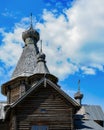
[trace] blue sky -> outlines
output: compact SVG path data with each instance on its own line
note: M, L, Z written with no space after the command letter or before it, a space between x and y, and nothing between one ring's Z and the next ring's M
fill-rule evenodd
M80 79L81 92L84 93L83 104L101 105L104 111L104 0L90 0L92 1L86 0L39 0L35 1L29 0L14 0L6 1L8 0L0 1L0 60L0 85L9 80L21 53L24 45L21 35L23 31L29 28L30 24L30 13L33 12L33 23L34 27L40 32L40 36L43 41L43 50L46 55L47 65L51 73L59 77L59 83L62 87L62 89L66 91L72 98L74 94L77 90L78 86L78 80ZM0 94L0 100L5 100L6 98Z

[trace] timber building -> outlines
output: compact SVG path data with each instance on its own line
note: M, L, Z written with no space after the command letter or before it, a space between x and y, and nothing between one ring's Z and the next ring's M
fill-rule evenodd
M94 130L104 130L104 114L100 106L88 105L83 105L82 106L81 101L83 97L83 93L82 95L79 88L78 92L75 95L74 99L72 98L64 92L58 84L58 78L50 73L46 64L45 57L46 57L44 53L42 52L42 48L39 50L37 46L37 42L38 42L40 38L39 33L35 30L33 28L32 23L30 27L30 28L22 34L23 41L25 42L25 46L22 53L20 58L10 80L2 85L1 87L1 91L3 95L7 96L7 102L0 102L0 130Z

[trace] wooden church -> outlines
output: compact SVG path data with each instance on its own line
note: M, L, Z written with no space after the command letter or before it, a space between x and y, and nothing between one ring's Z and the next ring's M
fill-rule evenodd
M87 105L83 105L81 104L81 100L83 97L83 93L82 95L79 89L77 93L76 93L74 99L72 98L64 92L58 84L58 78L50 73L46 64L45 58L45 54L42 52L42 48L39 50L37 46L37 42L38 42L40 38L39 33L35 30L33 28L32 23L30 27L27 31L23 32L22 37L25 43L22 54L12 75L12 76L11 80L5 83L1 86L1 91L3 95L7 96L7 102L0 102L0 130L93 130L91 129L98 130L104 130L104 114L100 106Z

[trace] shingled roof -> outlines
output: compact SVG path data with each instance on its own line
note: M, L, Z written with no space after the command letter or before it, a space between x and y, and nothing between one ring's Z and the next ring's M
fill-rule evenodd
M14 71L12 75L12 79L20 76L28 76L32 75L35 69L37 60L36 57L36 47L35 49L34 44L28 44L28 45L24 47L22 54L20 58Z
M22 54L20 58L14 71L12 75L12 79L22 76L30 76L37 73L49 73L49 71L46 65L45 56L46 55L41 52L40 53L37 45L37 43L39 39L39 34L36 30L35 31L31 25L30 29L24 32L23 31L22 37L25 43L25 46L24 46Z
M104 130L103 123L104 125L104 114L100 106L96 105L83 105L77 113L76 112L75 119L75 125L77 130L93 130L91 129L98 130ZM101 122L102 126L98 123L96 122Z

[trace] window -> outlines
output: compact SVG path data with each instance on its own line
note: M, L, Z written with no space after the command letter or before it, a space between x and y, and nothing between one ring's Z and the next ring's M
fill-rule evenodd
M48 130L48 126L43 126L45 125L41 126L36 125L32 126L31 130Z

